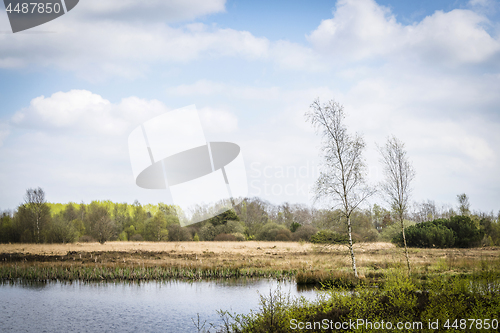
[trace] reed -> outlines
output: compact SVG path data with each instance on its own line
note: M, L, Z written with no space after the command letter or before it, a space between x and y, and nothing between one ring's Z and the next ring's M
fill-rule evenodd
M63 281L147 281L155 280L158 281L175 279L184 280L219 279L244 278L259 278L292 279L296 272L291 271L267 269L268 270L229 268L198 268L176 267L123 267L101 266L61 266L15 265L7 266L0 266L0 280L5 281L48 281L52 280Z

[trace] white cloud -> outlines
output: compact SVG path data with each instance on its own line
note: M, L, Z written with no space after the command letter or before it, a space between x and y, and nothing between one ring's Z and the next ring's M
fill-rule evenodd
M175 28L167 25L168 19L156 19L156 14L167 12L180 19L187 19L224 10L224 1L218 0L207 2L198 0L166 2L157 0L146 3L130 1L119 1L105 2L94 0L87 2L82 2L71 12L62 18L48 23L37 29L57 32L52 34L0 34L0 68L16 68L29 66L61 68L73 72L89 80L97 80L115 76L134 79L145 76L153 65L185 63L195 60L230 57L251 61L273 62L280 70L295 70L319 72L333 68L345 69L345 64L375 60L386 62L397 61L414 66L415 62L452 66L468 63L484 63L500 55L500 41L489 35L484 27L490 23L486 17L471 10L455 10L445 13L438 11L418 23L407 25L399 23L389 9L379 5L373 0L339 0L332 18L324 20L308 37L311 46L280 40L272 43L266 37L256 37L247 31L242 31L194 22ZM0 15L0 26L8 26L7 15Z
M200 109L199 113L204 130L209 132L220 133L228 133L236 131L238 128L238 121L237 117L233 114L227 111L221 110L206 107Z
M470 10L462 10L456 9L446 13L438 11L416 24L405 26L397 22L395 17L388 8L378 5L374 0L339 0L333 18L325 20L307 37L315 49L336 59L349 62L382 57L387 60L391 59L397 59L405 61L424 61L428 63L436 63L456 65L466 63L476 63L488 60L500 51L500 45L499 41L490 36L482 25L490 23L487 18Z
M0 147L2 147L5 139L6 139L10 132L9 127L7 123L4 123L0 122Z
M74 72L90 80L101 77L115 76L133 78L144 75L152 64L183 63L203 57L213 58L222 57L238 57L249 60L268 57L269 41L265 38L257 38L248 32L221 28L199 24L190 24L180 28L173 28L163 23L147 22L137 22L133 24L129 22L102 20L93 21L72 19L67 21L54 20L45 28L58 32L49 34L0 34L0 67L11 68L33 65L39 67L52 67ZM0 15L0 21L7 21L7 16Z
M49 97L40 96L32 100L29 107L15 113L12 119L13 124L19 126L37 130L48 131L55 129L67 132L73 132L86 133L90 135L97 133L101 135L117 135L122 134L143 121L168 110L161 102L154 100L149 101L133 97L126 98L117 104L113 104L99 95L83 90L72 90L68 92L58 92Z
M203 95L207 96L216 95L221 95L237 99L264 100L269 100L281 98L283 94L282 90L277 87L263 88L244 85L245 86L238 86L227 84L220 82L215 82L205 79L201 79L192 84L185 84L174 87L167 88L167 94L182 96L190 96Z
M140 2L132 0L109 0L105 1L97 0L87 0L79 3L75 10L71 11L71 15L81 15L91 19L96 17L103 18L128 21L142 19L150 20L173 21L191 20L201 16L225 11L225 0L172 0L168 1L158 0L151 0Z

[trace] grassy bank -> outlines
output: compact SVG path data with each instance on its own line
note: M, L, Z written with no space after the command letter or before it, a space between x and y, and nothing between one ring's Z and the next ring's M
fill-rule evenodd
M296 278L297 282L304 285L318 285L328 283L341 287L354 287L359 284L366 285L383 283L394 270L402 270L405 266L403 250L389 243L364 243L354 244L360 279L355 279L351 273L351 265L347 247L339 245L335 246L319 246L308 243L286 242L251 242L109 242L103 245L96 243L50 244L0 244L0 278L6 280L22 279L27 280L86 280L90 281L176 279L256 277ZM456 249L410 249L413 277L421 283L438 276L469 276L478 272L486 271L492 267L500 267L500 248L488 248Z
M243 333L276 332L384 332L388 331L403 332L498 332L500 328L500 276L498 272L487 271L469 276L441 276L430 279L422 286L418 286L400 270L390 273L380 288L370 288L359 286L353 289L336 288L323 292L317 301L309 301L302 299L294 299L278 290L261 296L260 309L249 314L233 314L223 311L219 313L224 321L223 332Z

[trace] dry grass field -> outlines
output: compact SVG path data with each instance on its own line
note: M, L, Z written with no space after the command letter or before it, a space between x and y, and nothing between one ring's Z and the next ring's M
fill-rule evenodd
M315 245L310 243L286 242L266 242L250 241L248 242L108 242L104 245L96 243L50 244L0 244L0 266L12 265L25 266L75 266L138 267L174 267L186 269L236 269L277 270L312 272L350 272L351 262L347 247L342 245L328 246ZM466 249L410 249L410 259L414 273L429 274L442 274L469 273L474 271L500 267L500 248L489 247ZM405 267L403 250L390 243L359 243L354 245L358 269L361 275L379 274L391 269L400 269Z

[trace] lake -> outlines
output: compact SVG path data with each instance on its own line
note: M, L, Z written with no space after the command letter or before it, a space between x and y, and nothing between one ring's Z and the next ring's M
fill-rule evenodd
M194 282L179 281L132 283L84 283L80 282L66 283L55 282L31 284L0 284L0 331L7 332L198 332L191 319L197 320L198 313L202 324L206 320L205 329L210 328L209 322L219 326L222 322L216 310L228 310L232 313L249 313L251 309L257 310L259 306L260 294L269 295L270 290L279 289L294 296L303 296L309 299L315 299L317 293L313 290L299 291L294 282L261 279L251 280L198 281Z

